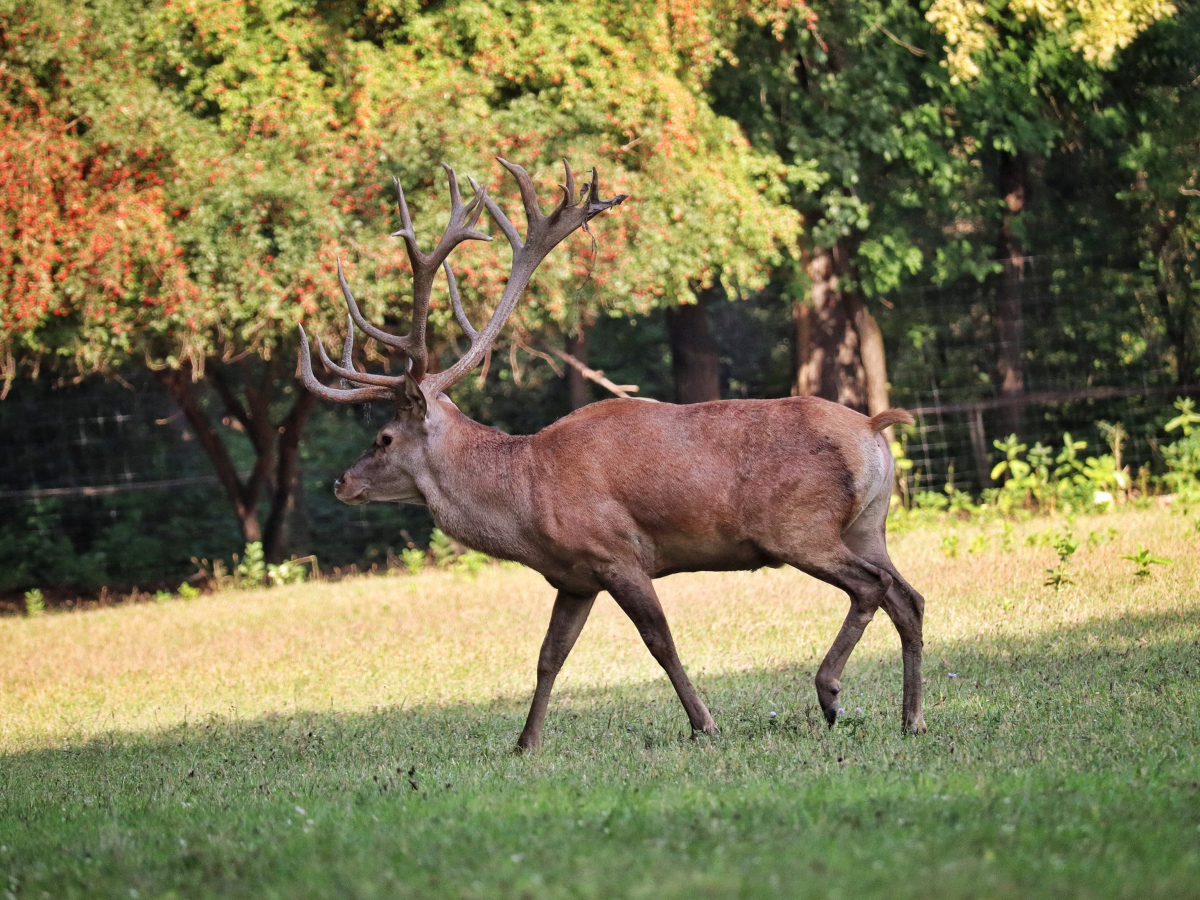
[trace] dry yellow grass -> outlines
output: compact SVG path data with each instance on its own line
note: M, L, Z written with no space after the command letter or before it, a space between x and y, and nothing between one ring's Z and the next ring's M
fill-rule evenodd
M467 703L526 696L532 687L536 657L554 593L533 571L496 566L477 578L432 571L416 577L373 577L276 589L207 595L199 599L0 620L0 753L79 742L110 732L146 732L212 716L254 719L268 713ZM1001 549L1000 527L959 526L959 556L950 559L939 542L943 532L919 530L891 539L892 554L902 572L927 597L927 680L956 650L976 640L1003 635L1030 637L1096 619L1183 612L1196 606L1200 568L1191 563L1198 539L1187 520L1159 511L1128 511L1076 521L1073 532L1083 541L1073 563L1076 585L1057 593L1043 586L1045 570L1056 560L1052 548L1027 546L1026 535L1064 527L1063 521L1034 520L1017 527L1010 551ZM790 569L748 573L679 575L657 583L685 665L698 679L734 671L815 664L831 642L846 608L844 595ZM663 679L661 673L611 599L603 596L559 680L549 725L574 690ZM896 634L881 612L851 662L845 683L852 694L857 663L898 654ZM1117 558L1140 542L1176 562L1138 583L1131 562ZM966 549L983 532L988 545L974 554ZM1107 539L1093 548L1085 540L1092 531Z

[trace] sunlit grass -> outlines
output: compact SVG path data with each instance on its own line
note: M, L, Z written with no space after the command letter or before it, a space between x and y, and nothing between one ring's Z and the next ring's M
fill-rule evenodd
M926 738L900 738L898 639L881 612L851 661L844 679L847 720L829 732L816 711L811 677L845 613L845 596L793 571L676 576L657 583L682 656L724 733L714 741L689 741L683 711L631 626L603 596L559 680L540 754L513 756L554 591L530 571L501 566L473 578L431 571L418 577L372 578L0 621L0 871L15 896L191 896L798 896L1200 896L1199 688L1200 646L1199 540L1187 520L1155 509L1075 521L1074 584L1058 593L1042 584L1057 555L1025 538L1068 527L1061 519L1020 524L1004 551L1000 527L959 526L958 556L946 556L942 530L918 530L892 539L893 558L926 599ZM1139 543L1174 562L1139 580L1127 555Z

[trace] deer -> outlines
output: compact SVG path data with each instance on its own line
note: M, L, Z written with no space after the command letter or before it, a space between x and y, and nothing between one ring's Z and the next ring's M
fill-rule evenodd
M789 565L847 593L850 608L815 677L817 701L830 728L838 722L843 667L880 606L899 633L903 664L902 733L925 733L921 696L924 599L902 576L888 556L885 533L895 464L883 430L914 421L905 410L889 409L870 417L819 397L725 400L683 405L614 398L584 406L533 435L512 436L472 420L458 409L446 392L481 362L548 253L575 231L628 198L623 194L601 200L598 172L577 191L567 160L561 198L547 215L525 168L496 157L516 182L527 223L524 238L484 187L469 178L475 196L464 204L455 171L445 163L451 207L448 226L430 253L421 252L400 181L394 177L401 229L412 271L412 323L406 335L388 333L364 319L338 259L338 278L349 316L339 364L316 337L318 358L342 387L329 386L314 376L309 338L300 325L299 373L306 388L326 400L351 404L384 399L394 404L394 417L333 487L343 503L390 502L425 505L437 527L466 547L537 570L557 593L537 662L534 696L516 750L538 748L553 686L601 591L607 591L630 620L673 686L695 736L719 734L716 723L685 671L652 581L679 572L752 570ZM478 331L467 317L448 256L463 241L492 239L477 229L484 209L512 247L508 280L487 324ZM444 271L454 318L469 342L467 352L443 371L430 372L426 333L432 285L440 267ZM358 371L353 359L354 327L397 353L405 370L398 375Z

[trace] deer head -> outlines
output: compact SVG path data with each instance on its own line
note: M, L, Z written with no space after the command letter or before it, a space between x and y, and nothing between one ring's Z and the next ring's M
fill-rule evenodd
M413 307L410 333L400 336L389 334L366 321L358 307L338 259L338 277L349 313L348 328L339 364L332 361L318 337L317 350L325 369L341 377L342 388L327 387L313 375L309 340L301 325L300 369L305 387L323 398L344 404L391 398L396 412L394 420L380 430L374 443L335 486L335 494L347 504L373 500L423 503L419 482L431 454L459 414L444 393L480 363L522 296L538 266L554 247L598 214L623 202L628 196L621 193L608 200L600 200L598 172L576 193L575 177L564 159L565 177L560 201L548 215L542 211L532 179L521 166L496 158L516 179L527 220L525 239L483 187L469 179L474 195L464 205L455 171L443 162L448 178L451 208L448 226L429 255L420 250L401 184L395 179L402 228L392 236L403 237L413 273ZM491 237L475 229L485 208L512 247L512 262L504 293L485 327L476 331L466 315L448 257L456 246L467 240L491 241ZM467 352L447 370L429 374L426 329L432 285L439 267L445 270L455 320L470 341ZM406 361L406 372L397 376L358 372L352 363L354 326L372 338L398 351Z

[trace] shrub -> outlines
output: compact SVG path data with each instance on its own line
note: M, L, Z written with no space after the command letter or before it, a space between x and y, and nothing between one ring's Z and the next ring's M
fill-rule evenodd
M39 589L33 589L25 592L24 597L26 611L26 615L32 617L40 615L44 610L45 606L43 592Z

